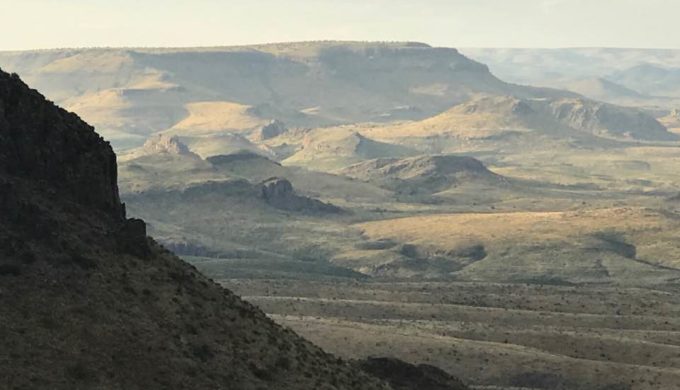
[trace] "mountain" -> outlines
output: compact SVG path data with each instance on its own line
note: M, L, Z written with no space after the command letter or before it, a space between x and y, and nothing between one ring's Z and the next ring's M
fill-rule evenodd
M388 188L401 193L414 193L418 192L435 193L454 186L470 184L470 182L484 182L490 184L502 185L506 179L491 172L479 161L470 157L446 155L438 156L422 156L402 159L390 158L370 160L347 167L338 173L373 183L381 183Z
M577 137L643 140L675 140L676 136L668 132L666 128L655 119L642 111L630 108L625 108L580 97L545 99L523 99L512 96L491 96L482 95L473 98L466 102L456 105L436 116L422 120L392 124L364 126L358 130L362 135L386 142L396 142L400 139L413 143L414 139L427 139L433 137L454 137L462 140L498 138L506 135L537 134L554 136L566 139Z
M479 94L547 99L576 97L570 92L508 84L494 76L485 65L467 58L455 49L434 47L424 44L408 42L394 43L336 42L330 41L274 44L236 47L154 49L72 49L0 53L0 65L19 73L53 99L90 121L120 150L141 145L150 134L161 132L184 137L208 137L232 133L262 139L255 134L272 120L282 120L289 127L321 127L362 122L387 122L424 119L438 114Z
M675 67L680 66L680 50L676 49L601 48L558 48L554 49L540 48L460 48L462 54L488 65L493 73L504 80L517 83L526 83L535 85L537 81L546 80L552 78L557 80L572 79L582 79L590 77L601 77L617 71L625 70L645 63L654 64L664 67Z
M661 66L657 64L643 63L621 71L613 72L609 77L611 80L648 94L654 94L660 96L668 96L680 98L680 66L672 67Z
M14 75L0 73L0 213L0 329L0 359L5 362L0 368L3 384L12 388L105 388L388 389L387 385L328 354L270 320L262 312L204 276L147 237L144 221L125 218L125 206L120 203L116 180L116 157L108 143L75 115L56 107Z
M461 49L463 54L488 65L493 73L502 79L510 82L531 85L564 89L576 92L592 99L630 106L661 107L670 108L678 104L679 98L675 73L680 66L680 50L670 49L585 48L542 49L472 48Z
M630 102L632 103L640 101L653 99L653 97L643 94L634 90L601 77L586 78L571 80L566 80L560 83L562 89L572 91L596 100L613 103L620 102Z
M201 182L209 180L215 180L220 177L211 172L211 165L196 154L176 136L170 136L162 134L150 137L142 147L134 149L119 156L119 184L122 192L138 192L152 189L165 188L183 188L197 182Z
M368 159L399 156L406 156L414 154L413 150L398 145L377 141L367 137L349 128L319 128L306 133L299 143L299 149L291 156L282 161L285 165L302 166L315 170L324 170L329 171L342 168L354 163Z
M208 158L212 156L231 154L242 152L248 152L270 157L276 157L276 152L264 145L256 144L243 135L227 132L217 135L193 137L178 137L193 150L204 158Z
M198 157L182 142L181 142L177 136L170 136L162 134L149 137L140 149L129 155L134 156L140 156L158 154L185 155L185 156Z
M676 136L668 132L664 126L648 114L640 110L629 109L609 104L575 98L573 99L560 99L552 102L548 105L540 104L538 109L545 110L560 123L574 130L590 132L597 136L604 137L624 138L636 140L665 141L677 140Z

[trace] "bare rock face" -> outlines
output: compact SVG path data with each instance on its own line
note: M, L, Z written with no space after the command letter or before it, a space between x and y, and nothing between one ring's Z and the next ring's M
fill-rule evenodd
M261 196L267 203L277 208L290 211L313 213L339 213L343 210L331 204L322 202L318 200L302 196L296 194L291 183L287 179L279 178L271 178L260 184Z

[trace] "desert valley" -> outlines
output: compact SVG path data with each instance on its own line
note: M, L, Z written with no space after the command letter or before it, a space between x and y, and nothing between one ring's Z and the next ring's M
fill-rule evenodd
M117 154L117 184L127 217L142 218L159 246L151 245L152 261L145 272L153 281L154 269L189 269L191 275L180 300L201 319L227 303L242 308L219 318L249 318L283 341L281 350L297 350L300 372L336 371L337 389L352 388L351 377L360 374L363 388L381 388L378 382L315 347L350 361L382 356L437 367L475 389L647 390L680 389L680 50L442 48L416 42L354 42L326 41L226 47L187 48L65 49L0 52L0 69L18 74L25 83L93 126ZM139 297L159 296L159 311L170 310L171 293L133 278L128 285ZM269 365L252 371L266 377L267 366L290 374L286 383L322 381L314 374L296 376L289 362L268 354ZM198 356L222 356L198 336L176 345ZM241 324L238 331L254 341L242 347L243 356L258 348L266 337ZM231 295L221 296L207 278L237 293L246 303ZM129 272L124 264L101 273L114 275ZM192 265L174 263L167 248ZM74 244L79 227L67 225ZM104 151L86 164L110 158ZM232 364L236 356L209 364ZM212 329L207 320L193 331ZM91 375L76 366L75 376ZM204 369L186 368L201 377Z

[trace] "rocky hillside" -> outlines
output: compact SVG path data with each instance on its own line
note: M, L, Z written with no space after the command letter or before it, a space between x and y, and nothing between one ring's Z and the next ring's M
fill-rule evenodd
M626 138L636 140L650 140L665 141L678 139L674 134L669 133L665 127L655 119L642 111L620 107L614 105L577 98L570 99L560 99L550 102L547 106L540 103L536 109L547 111L549 115L561 124L577 131L589 132L598 136L618 138Z
M119 201L116 180L116 158L109 145L76 116L63 111L26 86L16 76L0 72L0 214L0 335L1 378L7 388L40 388L63 389L86 388L173 389L187 388L208 389L228 388L247 389L385 389L389 387L332 356L269 320L263 313L205 277L146 237L144 221L126 219L124 207Z
M453 186L470 184L471 182L501 185L505 183L506 179L490 171L479 161L471 157L448 155L438 155L436 156L422 156L402 159L390 158L371 160L353 165L344 169L340 173L347 176L370 182L379 183L388 188L401 192L423 192L434 193Z
M169 136L161 134L149 138L142 147L143 154L167 153L168 154L190 154L192 153L187 146L183 143L175 136Z
M476 96L437 115L423 120L378 126L367 126L361 129L361 133L373 138L383 140L413 139L440 136L454 137L465 140L476 139L488 139L512 132L521 132L532 131L536 134L548 134L565 138L572 137L595 136L600 138L665 141L677 139L676 135L672 134L657 120L640 110L625 108L580 97L573 97L542 99L525 99L512 96L497 96L481 95Z

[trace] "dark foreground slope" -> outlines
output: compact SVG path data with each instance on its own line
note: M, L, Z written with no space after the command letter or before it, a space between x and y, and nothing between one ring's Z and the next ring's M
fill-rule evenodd
M220 287L146 237L144 222L127 219L118 197L115 156L108 144L78 117L59 109L13 76L0 71L0 376L3 388L22 389L184 389L388 389L386 385L326 353L287 330L276 325L259 310Z
M358 363L363 370L385 380L396 390L408 390L412 389L435 390L466 390L467 388L460 380L433 366L424 364L418 365L412 365L396 359L390 358L368 358Z

